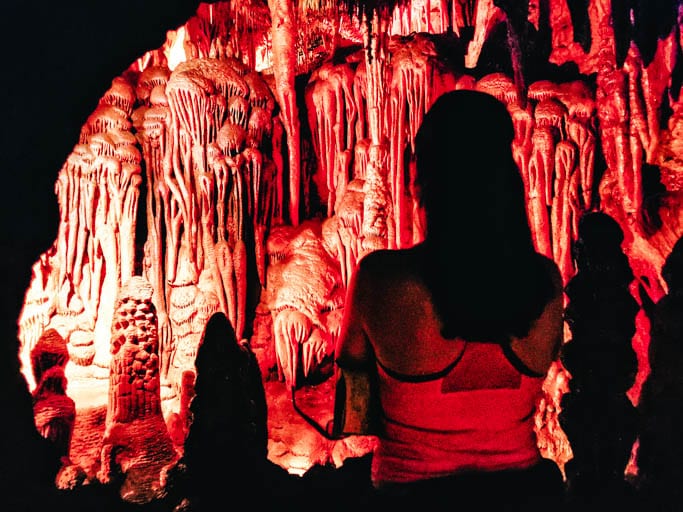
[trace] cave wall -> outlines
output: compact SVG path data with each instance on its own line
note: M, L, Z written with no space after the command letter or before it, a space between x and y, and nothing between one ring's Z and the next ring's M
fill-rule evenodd
M517 130L512 149L525 181L529 214L537 249L557 261L566 284L575 272L570 250L582 213L597 210L611 214L625 230L624 246L637 281L655 301L667 290L659 274L661 265L680 233L677 136L679 28L677 3L624 10L604 0L569 5L565 1L529 2L528 10L502 2L482 1L472 3L412 2L392 10L304 9L294 14L291 2L200 4L194 15L167 34L166 42L128 59L87 111L54 180L58 210L56 232L36 258L18 323L23 371L31 391L37 386L30 368L31 353L46 330L54 327L66 342L70 360L64 372L72 387L93 386L103 391L93 402L76 402L95 416L107 399L115 318L122 291L135 275L151 284L159 342L160 396L166 417L183 414L183 375L191 371L202 328L211 313L221 309L256 350L264 375L292 387L324 371L338 332L345 286L357 260L368 250L409 246L420 241L424 229L410 188L413 174L412 141L423 114L440 93L457 88L473 88L493 93L508 105ZM552 415L541 423L545 451L562 462L571 456ZM555 400L563 369L555 368L548 383L548 400ZM646 325L641 323L637 343L646 344Z

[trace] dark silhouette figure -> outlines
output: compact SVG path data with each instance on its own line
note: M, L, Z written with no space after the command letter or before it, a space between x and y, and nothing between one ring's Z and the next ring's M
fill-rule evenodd
M643 385L638 407L641 415L641 423L637 456L638 486L650 511L680 510L683 499L683 284L683 238L679 238L662 268L662 275L668 287L668 293L655 304L651 316L650 344L648 349L650 372Z
M556 358L562 338L562 286L557 264L535 251L526 212L522 178L512 156L513 125L505 105L486 93L458 90L440 95L426 115L416 137L416 192L426 217L426 240L408 249L375 251L363 257L352 276L347 295L336 359L346 382L378 378L381 417L377 448L373 453L371 479L380 499L392 506L452 505L457 502L476 504L477 510L532 510L560 507L564 490L561 474L554 462L541 458L532 422L547 371ZM368 399L349 391L346 412L348 418Z
M181 501L185 499L184 510L200 511L213 510L216 504L228 499L234 499L248 488L250 496L250 505L268 506L285 500L283 495L293 491L296 481L282 468L267 460L267 404L258 361L247 345L238 343L233 327L223 312L213 314L206 325L195 363L196 370L195 395L190 404L190 428L184 447L183 457L169 475L168 492Z
M569 301L564 313L573 337L562 347L561 361L570 374L569 391L562 397L559 421L572 447L573 457L565 466L570 501L582 507L613 505L616 499L629 500L633 490L625 480L625 471L637 433L637 412L626 394L634 382L638 367L631 341L636 329L635 319L640 306L628 290L634 277L626 256L622 251L623 232L616 221L603 212L592 212L584 215L580 220L577 239L572 248L577 272L565 288Z

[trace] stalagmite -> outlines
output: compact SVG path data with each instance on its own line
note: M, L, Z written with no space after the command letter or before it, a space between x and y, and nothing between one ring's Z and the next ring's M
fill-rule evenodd
M139 503L149 502L160 485L160 475L162 468L177 458L165 425L161 410L158 343L155 308L152 303L152 286L139 276L135 276L124 284L117 299L111 337L111 372L106 427L101 443L98 479L103 483L108 483L117 476L129 482L121 486L122 492L127 492L126 500ZM117 475L117 467L121 468L123 474Z

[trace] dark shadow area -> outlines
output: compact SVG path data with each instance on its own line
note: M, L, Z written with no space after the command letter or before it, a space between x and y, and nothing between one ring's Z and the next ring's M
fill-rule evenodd
M184 455L169 473L169 496L194 511L209 510L227 496L238 496L245 488L254 494L250 503L259 509L266 510L287 499L284 495L295 489L295 480L285 470L267 460L267 446L268 442L266 397L261 375L256 357L248 347L238 343L233 327L223 313L215 313L208 321L197 353L195 395L190 404L190 429L184 444Z
M56 238L59 217L54 187L58 172L78 138L81 126L111 82L146 50L159 47L164 43L167 30L176 28L195 12L199 2L187 0L140 2L125 0L115 3L68 0L64 2L11 2L3 5L0 20L3 54L1 95L3 102L3 120L0 124L0 167L3 171L4 198L1 202L0 265L3 273L0 387L3 391L0 397L2 462L0 488L0 508L7 511L44 510L47 503L54 510L107 510L106 493L97 492L94 487L66 495L55 490L54 479L59 467L59 457L49 442L38 434L34 425L31 397L18 360L17 320L31 276L31 266Z
M639 363L630 342L636 330L635 318L640 308L628 289L633 277L626 255L622 252L623 232L615 220L600 211L583 215L579 223L578 238L572 249L577 272L565 289L569 301L565 310L565 317L573 337L562 346L561 361L571 375L569 390L562 398L559 421L572 447L573 457L565 466L569 503L579 509L601 510L619 503L617 508L632 507L635 491L623 476L637 435L637 412L626 394L635 381Z
M650 372L643 385L639 407L641 417L638 458L639 473L638 484L649 510L679 510L683 499L683 489L680 484L683 480L683 438L681 434L683 429L683 375L680 371L683 366L683 280L683 238L679 238L663 266L662 275L668 285L668 293L653 306L650 317L651 323L649 353Z

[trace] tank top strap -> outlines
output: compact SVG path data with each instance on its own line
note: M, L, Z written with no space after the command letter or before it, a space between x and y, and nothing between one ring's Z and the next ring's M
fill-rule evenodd
M501 343L501 347L505 356L513 367L522 374L529 377L537 378L544 377L545 374L541 374L530 369L519 357L512 349L510 342Z
M379 360L379 358L375 358L378 366L383 371L389 376L399 381L413 383L418 383L432 381L440 379L449 374L462 358L467 349L468 342L465 342L463 347L451 363L449 363L446 367L439 371L426 374L415 375L398 372L388 367Z

